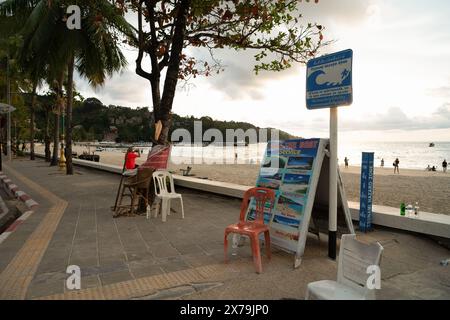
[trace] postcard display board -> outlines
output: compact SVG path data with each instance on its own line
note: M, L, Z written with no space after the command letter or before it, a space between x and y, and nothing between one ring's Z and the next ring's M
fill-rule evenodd
M273 245L285 250L296 254L294 266L299 267L303 255L308 231L310 227L311 219L319 215L320 208L328 205L327 201L328 197L328 174L329 160L326 149L329 139L297 139L282 141L275 143L269 142L261 167L256 187L263 187L272 189L276 191L276 201L271 213L267 204L264 220L266 224L270 224L271 241ZM354 233L352 222L341 180L338 173L338 193L340 200L341 215L350 233ZM250 203L247 220L254 220L255 203Z

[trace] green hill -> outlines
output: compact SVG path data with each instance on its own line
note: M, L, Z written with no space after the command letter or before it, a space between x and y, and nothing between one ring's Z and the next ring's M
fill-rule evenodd
M101 141L106 139L118 142L151 142L150 137L154 136L152 125L152 112L146 107L133 109L126 107L112 105L106 106L99 100L95 98L89 98L82 101L77 101L74 106L73 112L74 134L74 141ZM218 129L225 139L227 129L235 130L240 129L244 131L251 129L259 130L260 128L252 124L244 122L226 121L215 120L209 117L204 117L198 118L191 116L180 116L174 113L172 116L173 124L170 135L175 129L187 129L193 138L194 136L194 125L195 121L201 121L202 127L202 134L209 129ZM37 117L38 139L42 139L42 132L44 132L45 122L46 114L45 116L44 108L40 108ZM284 131L279 131L279 136L281 140L289 139L295 137ZM268 130L268 139L270 139L270 130ZM45 99L39 99L41 102Z

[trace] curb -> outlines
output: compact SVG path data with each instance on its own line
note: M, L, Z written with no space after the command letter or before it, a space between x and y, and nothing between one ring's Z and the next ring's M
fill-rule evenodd
M7 228L4 232L0 234L0 244L4 241L26 220L33 214L35 208L40 205L35 201L27 194L19 189L17 185L13 184L12 180L7 177L3 172L0 172L0 184L4 189L6 193L17 199L23 203L28 209Z
M3 172L0 172L0 180L3 187L6 192L13 197L14 197L23 202L28 209L32 210L38 206L39 204L35 201L27 194L25 192L21 191L17 185L13 184L12 180L7 177Z
M33 212L34 211L27 211L23 214L12 223L8 228L8 229L1 234L0 235L0 244L8 238L24 221L30 217Z

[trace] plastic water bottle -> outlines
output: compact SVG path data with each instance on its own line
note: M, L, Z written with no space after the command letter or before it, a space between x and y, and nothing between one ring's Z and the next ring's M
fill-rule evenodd
M237 255L237 251L239 243L240 237L238 234L233 234L232 241L232 255L235 256Z
M420 203L416 202L414 208L414 216L417 217L418 217L419 213L419 204Z
M406 208L406 213L408 217L410 217L413 215L414 209L413 211L413 206L410 204L408 204Z

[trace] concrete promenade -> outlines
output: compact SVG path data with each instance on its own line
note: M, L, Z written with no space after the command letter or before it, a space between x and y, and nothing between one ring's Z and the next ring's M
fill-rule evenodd
M223 231L228 224L236 222L239 214L240 200L182 188L176 190L184 195L185 219L181 219L178 202L174 202L175 211L164 224L160 217L147 220L144 216L113 218L110 208L114 203L119 181L118 175L77 167L75 176L68 176L41 160L33 161L18 159L4 165L3 171L10 179L39 204L35 212L0 245L0 299L267 299L304 299L307 282L336 278L337 263L327 258L327 242L312 235L307 241L305 256L299 269L293 270L293 256L274 248L272 261L263 258L263 274L255 274L248 241L230 260L230 264L223 264ZM450 299L450 266L441 266L439 262L450 257L450 252L426 237L390 229L378 229L370 234L359 235L361 240L368 242L379 241L385 248L382 260L382 288L377 295L379 299ZM81 291L69 291L65 286L67 265L81 266Z

